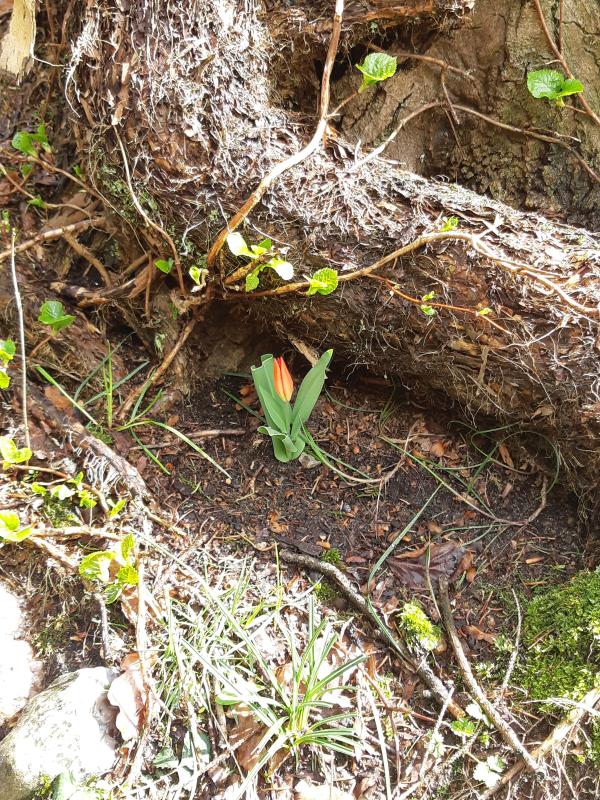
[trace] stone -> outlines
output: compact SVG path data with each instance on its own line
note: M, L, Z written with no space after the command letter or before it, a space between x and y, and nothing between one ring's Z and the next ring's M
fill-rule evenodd
M24 637L27 626L20 599L5 584L0 584L0 727L20 711L31 697L41 688L42 665L36 658L32 647Z
M114 764L117 744L113 736L116 709L107 702L107 689L118 673L103 667L82 669L62 676L27 704L13 729L0 743L0 783L2 800L26 800L39 786L43 779L52 779L64 772L69 772L79 781L108 772Z

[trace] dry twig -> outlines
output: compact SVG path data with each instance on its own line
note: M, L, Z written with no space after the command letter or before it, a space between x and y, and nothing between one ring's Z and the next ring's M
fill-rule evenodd
M473 673L469 662L464 653L454 622L448 592L448 582L440 578L439 588L440 609L446 630L466 685L469 691L489 719L494 725L502 738L511 749L521 757L528 770L534 772L538 769L536 761L519 739L511 726L504 720L478 684Z
M24 316L16 269L15 249L16 231L12 226L10 229L10 266L14 297L17 310L21 367L21 390L22 396L21 400L25 442L26 447L30 448L31 443L29 430L27 406L27 381L26 368L27 370L25 343L25 329Z

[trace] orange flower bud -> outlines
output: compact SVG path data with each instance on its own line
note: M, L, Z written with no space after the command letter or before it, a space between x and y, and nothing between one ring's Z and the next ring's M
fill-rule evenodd
M294 387L293 380L282 356L274 359L274 387L277 394L282 400L289 402L292 396Z

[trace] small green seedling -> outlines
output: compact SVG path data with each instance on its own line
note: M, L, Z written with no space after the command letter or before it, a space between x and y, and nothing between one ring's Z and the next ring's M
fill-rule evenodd
M397 59L384 53L371 53L365 57L361 65L356 65L357 69L362 73L363 79L358 91L362 94L369 86L383 81L391 77L395 74L397 66Z
M25 155L30 157L37 158L39 153L40 148L49 154L52 150L47 139L44 123L41 123L34 133L23 131L19 131L13 136L12 143L13 148Z
M459 218L455 216L451 216L443 219L443 223L440 229L440 232L449 232L454 230L458 227L459 223Z
M39 196L34 196L28 200L28 205L44 209L46 208L46 204L44 200Z
M43 303L38 317L38 321L45 325L49 326L54 334L58 333L62 329L69 326L75 319L74 315L65 314L63 304L59 301L50 300Z
M279 461L288 462L299 457L307 444L303 434L303 429L322 391L326 375L326 371L334 350L327 350L310 370L302 381L293 406L275 390L275 360L271 354L262 355L260 367L252 367L252 378L267 422L267 426L261 426L258 431L271 437L275 456Z
M155 267L160 271L167 275L171 272L174 265L174 261L171 257L167 259L157 259L155 262Z
M336 270L329 268L323 268L316 271L312 276L307 278L310 284L306 294L310 296L317 294L324 295L328 295L335 291L338 285L338 274Z
M36 482L31 483L31 489L34 494L62 503L71 498L75 498L78 502L80 508L92 508L97 505L97 501L95 497L83 484L83 472L79 472L76 476L63 483L56 484L48 488Z
M20 521L19 517L15 512L8 510L0 510L0 540L12 542L21 542L32 534L32 530L29 526L22 528L20 526Z
M18 448L13 439L5 436L0 436L0 454L3 460L3 469L9 469L11 465L15 465L29 461L32 456L32 452L28 447Z
M407 643L411 649L429 652L434 650L442 643L442 636L439 628L431 622L421 607L414 602L405 602L399 616L399 625L404 634Z
M14 341L10 339L4 340L0 339L0 389L5 389L9 387L10 383L10 378L7 372L7 367L10 361L13 359L16 352L16 347Z
M420 309L422 313L429 317L435 316L437 312L435 308L428 304L431 300L435 298L436 294L434 291L432 291L422 296L421 301Z
M292 264L284 259L274 250L272 240L265 239L255 245L248 245L240 232L232 232L227 237L227 245L233 255L239 257L245 257L257 262L257 266L253 268L251 272L246 275L245 284L245 291L250 292L256 289L260 283L259 275L265 269L269 268L274 270L282 280L289 281L294 277L294 268Z
M191 289L192 293L196 293L200 291L205 287L208 274L208 269L197 265L192 265L188 271L189 276L195 284L193 288Z
M135 542L133 534L129 534L112 550L94 551L83 558L79 567L79 573L81 577L89 581L99 583L104 585L105 598L107 603L113 603L118 599L125 587L138 585L139 575L136 567L135 552Z
M466 717L454 720L450 724L451 731L464 740L473 736L474 736L477 731L477 726L476 722Z
M543 69L527 73L527 87L531 95L536 98L546 98L554 102L556 106L561 107L565 106L563 97L583 92L584 88L583 84L579 81L573 78L566 78L558 71L547 69Z

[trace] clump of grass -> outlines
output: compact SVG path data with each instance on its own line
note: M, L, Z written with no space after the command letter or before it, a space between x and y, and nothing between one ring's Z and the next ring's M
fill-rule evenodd
M416 650L423 650L429 652L434 650L442 643L442 635L439 627L433 624L424 611L416 602L405 602L398 616L398 623L408 646Z
M551 588L534 598L526 608L524 616L523 642L526 649L526 655L520 669L520 681L532 699L544 701L547 711L556 706L552 698L566 698L578 701L591 689L600 685L600 572L581 572L566 584Z

